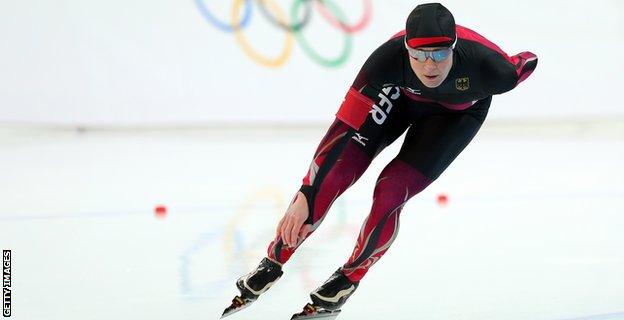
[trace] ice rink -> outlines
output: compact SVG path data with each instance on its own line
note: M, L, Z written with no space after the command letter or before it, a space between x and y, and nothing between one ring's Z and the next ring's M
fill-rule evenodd
M297 190L325 128L224 128L191 130L81 131L0 127L0 248L12 250L12 318L29 320L146 319L218 319L236 292L234 280L258 264L292 195ZM486 122L483 130L442 176L427 189L412 199L402 211L400 234L387 254L370 270L338 319L494 320L624 319L624 133L621 122L608 124L611 129L589 126L535 125L526 127ZM375 160L364 176L335 203L321 227L300 248L286 266L283 278L253 305L228 319L288 319L308 301L308 293L321 283L348 258L370 206L374 182L383 166L396 154L402 138ZM155 205L167 205L167 216L158 218L154 213ZM435 201L440 193L449 196L447 206Z

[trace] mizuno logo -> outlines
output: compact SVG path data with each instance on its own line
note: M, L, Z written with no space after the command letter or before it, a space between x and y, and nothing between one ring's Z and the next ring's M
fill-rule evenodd
M366 146L366 145L365 141L370 139L363 136L359 133L355 133L356 136L353 136L352 139L353 139L359 143L364 146Z
M421 93L419 89L414 89L407 87L403 87L404 89L413 94L420 95L421 95Z

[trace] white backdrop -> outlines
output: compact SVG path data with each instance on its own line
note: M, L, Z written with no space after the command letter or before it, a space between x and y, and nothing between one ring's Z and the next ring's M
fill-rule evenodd
M199 125L215 123L266 122L324 122L331 119L360 66L373 49L403 27L406 16L419 1L372 1L372 20L364 29L352 34L352 50L345 63L334 68L321 66L306 55L300 43L295 40L291 54L278 69L263 66L246 54L232 33L223 31L201 14L199 2L216 18L229 22L234 1L224 0L89 1L69 0L0 1L0 122L82 125ZM454 13L457 23L472 28L499 45L509 54L527 50L536 53L541 59L536 73L512 92L495 98L491 114L495 118L540 118L549 117L620 116L624 114L619 101L624 65L621 59L624 35L624 5L617 0L574 1L484 1L445 1L445 5ZM251 1L251 14L243 34L255 51L267 56L278 56L288 34L272 24L259 9L256 1ZM313 5L310 22L301 32L316 51L327 57L337 57L342 49L345 33L331 26ZM357 23L365 11L365 0L332 0L352 23ZM292 0L267 0L289 13ZM240 1L243 13L247 0Z

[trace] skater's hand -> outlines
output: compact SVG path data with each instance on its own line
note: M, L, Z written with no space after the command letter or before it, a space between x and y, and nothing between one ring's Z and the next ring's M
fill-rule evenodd
M291 247L296 247L300 241L303 241L306 235L311 229L311 225L303 225L309 214L308 209L307 200L304 194L299 191L283 217L278 224L276 232L276 236L280 236L284 244Z

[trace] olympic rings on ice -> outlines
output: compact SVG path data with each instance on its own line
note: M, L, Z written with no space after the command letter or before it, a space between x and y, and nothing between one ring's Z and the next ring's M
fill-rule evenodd
M249 26L253 13L254 1L250 0L233 0L229 23L221 20L211 13L206 4L209 0L194 0L199 11L206 21L221 31L233 34L236 41L246 56L256 63L266 67L276 68L284 65L292 53L295 39L309 58L318 64L327 67L337 67L345 63L352 51L352 35L365 29L370 22L372 15L372 0L362 0L363 6L363 14L357 22L352 24L348 23L344 11L332 0L293 0L289 15L273 0L254 0L263 17L285 33L284 43L281 50L276 56L270 57L263 55L253 48L242 31ZM333 27L339 30L343 35L342 48L338 55L333 57L326 57L321 55L304 36L303 32L310 21L313 7L318 11L323 18ZM303 15L300 14L303 9Z

